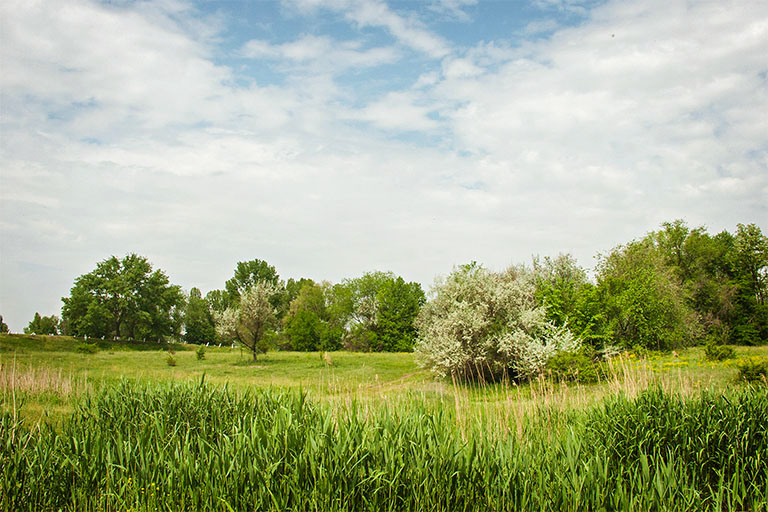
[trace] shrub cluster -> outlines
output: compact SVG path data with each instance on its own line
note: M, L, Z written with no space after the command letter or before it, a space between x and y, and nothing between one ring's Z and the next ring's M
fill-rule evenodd
M736 353L734 348L726 345L716 345L712 343L705 345L705 359L712 361L722 361L735 358L736 357Z

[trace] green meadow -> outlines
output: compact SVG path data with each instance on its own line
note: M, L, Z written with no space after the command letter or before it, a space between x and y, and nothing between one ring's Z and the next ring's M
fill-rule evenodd
M99 342L89 345L68 337L0 335L0 385L2 392L0 427L0 507L4 510L733 510L767 510L768 497L768 395L764 384L739 382L739 364L768 359L768 347L736 347L736 359L709 362L700 346L671 353L625 354L611 359L604 377L594 385L558 381L545 375L529 383L464 384L437 378L420 368L412 353L270 352L253 361L250 354L226 347L206 347L203 359L198 359L197 346Z

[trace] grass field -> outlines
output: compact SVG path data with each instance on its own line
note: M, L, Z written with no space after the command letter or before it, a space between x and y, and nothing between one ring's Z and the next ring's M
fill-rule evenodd
M609 375L597 384L581 385L542 378L529 384L463 385L435 378L419 368L413 354L309 353L271 352L254 363L248 354L229 348L207 348L204 360L198 360L194 346L173 345L176 366L168 366L168 347L98 342L97 352L68 337L0 336L0 385L2 396L0 423L1 507L10 510L758 510L768 508L768 396L764 386L748 387L736 381L738 360L768 356L768 347L736 347L737 360L707 362L702 347L641 358L629 354L612 360Z

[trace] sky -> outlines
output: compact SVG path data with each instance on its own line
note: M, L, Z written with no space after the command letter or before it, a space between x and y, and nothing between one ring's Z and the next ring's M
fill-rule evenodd
M585 269L594 267L595 257L678 218L715 232L752 222L768 233L768 1L666 0L429 0L417 1L354 0L188 1L4 0L0 7L0 313L12 331L21 331L36 313L57 315L76 278L112 255L142 254L183 288L221 289L238 262L259 258L275 266L282 279L306 277L337 282L374 270L391 271L426 288L456 265L476 261L494 270L530 261L532 256L571 253Z

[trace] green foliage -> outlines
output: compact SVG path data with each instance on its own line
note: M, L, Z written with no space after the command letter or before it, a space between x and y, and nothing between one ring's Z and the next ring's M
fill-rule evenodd
M606 378L608 373L604 363L599 360L595 351L591 346L585 345L579 350L568 352L562 352L555 354L547 360L546 367L548 375L557 381L570 381L582 383L595 383Z
M745 225L739 223L734 240L734 245L730 260L737 290L735 298L734 325L732 329L732 338L735 344L756 345L768 343L768 237L764 236L759 227L753 224Z
M0 333L8 333L9 331L8 325L5 323L4 323L2 315L0 315Z
M59 334L59 319L56 315L46 316L42 316L36 312L33 319L24 330L24 334L55 335Z
M394 279L387 279L376 292L377 313L376 322L372 329L375 337L371 345L372 350L394 352L409 352L413 350L417 335L414 322L421 308L426 301L425 295L420 285L414 282L406 283L401 276Z
M332 316L328 303L331 290L330 285L326 283L321 285L307 279L302 279L301 287L290 304L288 312L283 320L285 333L293 350L306 351L329 350L337 350L341 347L342 329Z
M698 399L690 400L658 390L644 392L635 401L620 395L607 401L603 407L594 411L587 422L586 443L594 452L606 454L605 467L609 479L623 480L638 476L662 476L670 470L671 463L688 469L697 478L690 480L692 488L702 492L720 487L733 485L732 477L737 475L741 481L759 483L764 489L768 482L768 461L764 460L768 449L768 396L765 391L737 393L727 396L703 393ZM722 503L717 500L709 505L719 510ZM659 488L662 493L670 489ZM751 509L741 505L738 509Z
M166 362L168 366L173 367L177 366L177 361L175 357L173 352L169 351L166 358Z
M68 298L63 298L62 314L72 335L79 336L138 339L143 340L160 340L166 336L178 336L180 328L184 298L179 286L170 285L167 276L160 270L154 270L146 258L134 254L130 254L121 260L113 256L99 263L94 271L77 278Z
M709 336L736 344L755 345L765 343L768 339L768 304L768 240L757 226L739 224L735 236L725 230L712 238L702 227L690 231L682 220L662 225L663 229L649 236L663 256L666 264L673 271L685 293L686 302L698 315L700 323Z
M76 350L78 352L86 354L96 354L99 350L98 346L94 343L86 343L80 342L82 343L77 343Z
M199 361L205 360L205 347L204 345L200 345L196 351L196 356Z
M768 380L768 358L756 357L749 357L740 361L738 365L738 380L750 383L758 383L756 382L768 383L767 378Z
M764 510L768 502L768 396L763 389L747 389L724 397L705 393L691 400L659 392L647 392L634 399L618 397L563 424L553 414L523 422L524 441L506 431L485 432L473 424L459 425L453 403L429 403L415 397L407 402L375 407L353 403L342 409L318 406L299 393L249 392L241 394L204 385L145 387L127 383L87 397L60 429L25 426L11 412L0 414L0 509L18 511L73 510L324 511L379 511L534 510L538 511L639 510L673 511Z
M535 257L533 261L533 273L535 277L537 301L546 307L546 318L557 326L568 327L574 334L585 342L595 347L604 346L606 325L597 292L594 285L588 281L586 272L570 254L559 254L555 259L548 257L543 258Z
M723 361L728 359L732 359L736 357L736 353L734 348L726 345L716 345L712 343L708 343L705 347L705 359L712 361Z
M216 341L215 325L213 315L208 302L202 298L200 290L196 288L191 288L184 315L185 332L184 337L184 342L196 344L211 343Z
M668 350L692 344L702 335L697 331L695 314L686 304L682 288L670 268L665 265L662 254L657 250L652 240L648 238L615 248L607 257L601 259L598 265L597 289L606 325L605 329L614 343L630 349L638 346L660 350Z
M413 351L416 333L414 323L419 311L425 300L424 292L418 283L408 282L390 272L369 272L358 278L345 280L331 289L328 309L332 325L339 327L348 327L348 332L344 340L344 346L351 350L374 351Z
M281 319L287 304L285 291L275 268L259 258L245 262L238 262L234 272L234 276L225 283L225 293L221 297L226 300L226 307L234 307L239 301L242 294L247 290L259 283L270 285L273 291L270 301L278 317Z

